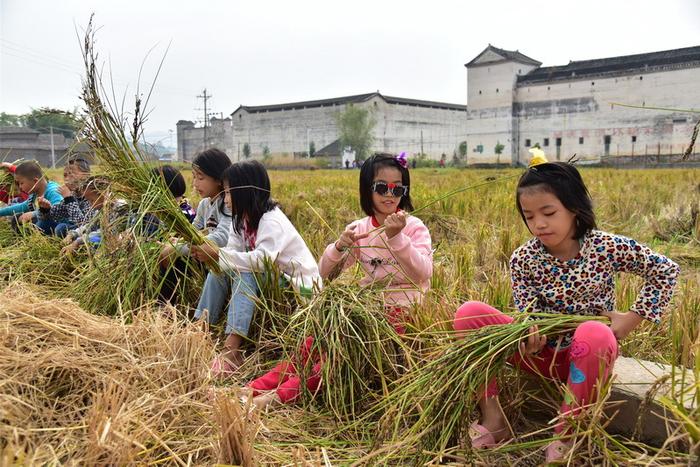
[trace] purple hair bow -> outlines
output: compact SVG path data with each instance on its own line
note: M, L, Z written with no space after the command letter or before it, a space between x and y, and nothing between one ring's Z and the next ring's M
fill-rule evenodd
M401 152L399 155L395 156L395 160L404 168L408 168L408 162L406 154L406 152Z

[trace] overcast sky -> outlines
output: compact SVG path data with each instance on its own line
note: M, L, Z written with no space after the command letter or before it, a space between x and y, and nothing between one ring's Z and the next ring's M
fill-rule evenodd
M41 106L72 109L79 106L81 60L76 30L85 26L92 11L99 27L97 47L103 59L110 60L118 93L134 96L139 68L150 49L155 48L146 61L142 85L147 87L169 43L170 47L151 102L152 113L146 128L150 140L169 144L168 133L179 119L202 119L202 101L196 98L205 87L214 97L208 102L213 111L228 115L240 105L257 105L326 98L376 91L395 96L458 103L466 103L466 64L490 43L501 48L516 49L550 66L577 60L629 54L700 45L700 0L608 0L564 1L560 0L416 1L353 0L349 2L323 1L215 1L117 0L113 1L59 0L0 0L0 112L24 113Z

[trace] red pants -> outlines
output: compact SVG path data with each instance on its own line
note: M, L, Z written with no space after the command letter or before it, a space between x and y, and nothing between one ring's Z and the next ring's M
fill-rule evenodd
M321 373L323 358L316 352L312 352L314 337L308 336L302 345L297 356L290 361L283 361L279 363L271 370L262 376L250 382L247 386L253 389L253 395L257 396L263 391L276 390L279 399L284 403L292 403L300 396L302 380L299 369L306 367L311 357L313 363L305 382L308 390L313 393L319 390L321 383ZM392 325L398 334L405 335L405 310L397 307L387 309L387 319Z
M517 353L511 357L510 363L530 373L541 375L547 378L567 381L569 393L560 407L560 414L576 413L584 406L595 401L596 391L599 382L605 382L609 377L618 354L617 342L610 328L601 322L591 321L580 324L575 330L572 343L569 347L557 350L546 344L538 356L525 357ZM471 301L465 303L457 310L453 324L455 331L473 330L486 326L509 324L513 319L485 303ZM495 378L488 383L484 397L494 397L498 395L498 386ZM558 433L562 431L563 423L559 422L554 430Z

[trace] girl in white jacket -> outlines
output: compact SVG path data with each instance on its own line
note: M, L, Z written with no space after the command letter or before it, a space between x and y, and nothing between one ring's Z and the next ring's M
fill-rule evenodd
M255 274L264 271L266 261L275 263L291 285L302 294L308 294L321 287L322 283L316 261L296 229L271 197L269 176L263 165L255 160L234 163L224 173L225 202L232 214L231 228L226 246L221 248L209 244L192 250L192 255L202 261L217 262L224 274L218 275L208 274L195 316L200 319L207 309L210 324L217 322L223 310L228 305L225 351L212 365L214 376L226 376L233 372L242 362L240 346L248 332L255 309L255 304L251 297L258 293L258 288Z

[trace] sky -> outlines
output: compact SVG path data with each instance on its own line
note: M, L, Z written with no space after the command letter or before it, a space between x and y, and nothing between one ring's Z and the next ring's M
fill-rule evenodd
M326 1L150 0L89 1L85 0L0 0L0 111L18 114L45 106L69 110L79 108L82 69L79 37L93 12L98 29L96 46L106 70L112 70L115 95L125 97L127 108L137 93L150 89L161 59L165 58L149 104L151 112L145 126L148 141L174 147L177 120L203 120L203 101L197 98L205 88L212 97L207 103L212 112L226 117L240 105L259 105L328 98L376 91L393 96L466 104L466 64L490 43L501 48L517 50L550 66L577 60L615 56L700 45L700 0L590 0L388 1L380 0Z

